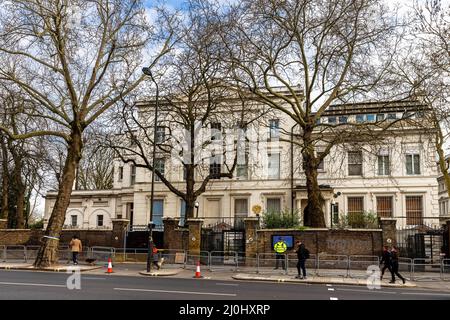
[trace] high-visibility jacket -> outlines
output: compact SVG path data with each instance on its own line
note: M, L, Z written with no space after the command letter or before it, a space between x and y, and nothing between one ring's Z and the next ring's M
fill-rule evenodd
M287 249L287 246L285 242L281 241L280 241L276 243L275 242L274 248L275 252L281 254L285 253Z

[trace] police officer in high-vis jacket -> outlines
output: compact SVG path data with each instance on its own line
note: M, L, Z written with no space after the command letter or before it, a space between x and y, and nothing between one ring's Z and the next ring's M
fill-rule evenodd
M285 259L285 255L284 255L287 250L287 245L284 241L280 240L281 241L276 242L274 246L274 250L276 253L276 265L275 269L279 269L280 261L283 269L286 270Z

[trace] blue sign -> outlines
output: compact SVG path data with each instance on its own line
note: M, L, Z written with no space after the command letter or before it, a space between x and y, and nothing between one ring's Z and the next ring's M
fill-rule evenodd
M294 236L290 235L272 235L272 249L276 243L280 241L284 241L289 249L293 248L294 246Z

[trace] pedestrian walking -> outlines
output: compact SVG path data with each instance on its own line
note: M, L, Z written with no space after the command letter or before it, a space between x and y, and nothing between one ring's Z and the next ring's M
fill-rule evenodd
M389 283L395 283L395 275L402 280L402 281L404 285L406 281L404 277L399 274L399 265L398 248L395 246L394 245L391 251L392 272L392 281Z
M307 279L306 266L306 261L309 257L309 250L305 248L304 242L303 244L301 240L296 243L297 244L297 248L295 251L297 254L298 261L297 264L298 276L297 274L296 278L303 279Z
M382 256L380 263L380 266L383 265L380 280L382 280L386 269L388 269L391 274L392 279L391 280L391 281L395 281L394 276L392 269L392 260L391 253L388 247L389 246L384 246Z
M283 271L284 270L286 270L285 257L285 253L287 249L287 245L285 241L281 240L274 244L274 250L276 253L276 265L275 270L279 269L280 261L281 263Z
M81 251L82 253L82 243L80 239L79 239L77 235L74 235L72 238L71 242L69 244L72 254L72 260L74 265L78 265L78 256Z
M156 247L157 246L153 246L153 261L152 263L156 266L159 271L161 267L159 263L158 250Z

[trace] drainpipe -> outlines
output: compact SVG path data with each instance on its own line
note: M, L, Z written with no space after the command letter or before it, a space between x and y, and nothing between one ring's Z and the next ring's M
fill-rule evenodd
M293 220L294 208L294 145L293 141L294 137L294 130L297 125L298 127L298 123L297 123L291 127L291 133L290 148L291 153L290 157L291 175L291 210L292 218Z

